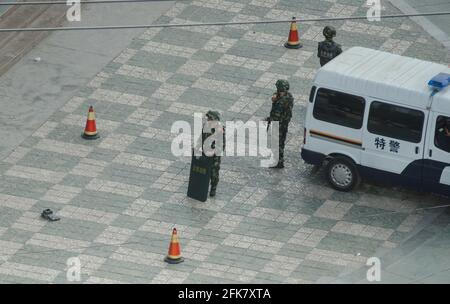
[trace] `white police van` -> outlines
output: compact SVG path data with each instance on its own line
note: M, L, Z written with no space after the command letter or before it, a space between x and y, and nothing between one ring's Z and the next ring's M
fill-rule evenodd
M307 109L303 144L301 154L304 161L316 165L326 164L326 170L329 183L336 189L343 191L349 191L359 184L362 178L384 181L392 185L408 186L425 191L435 192L450 196L450 137L443 132L446 121L450 124L450 90L447 86L450 80L450 68L443 65L360 47L354 47L341 54L329 63L319 69L314 81Z

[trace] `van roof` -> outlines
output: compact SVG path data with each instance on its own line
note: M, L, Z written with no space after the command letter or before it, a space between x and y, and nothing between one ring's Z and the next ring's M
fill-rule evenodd
M315 80L316 85L331 88L389 101L393 101L423 109L426 109L429 104L432 91L428 85L429 80L440 73L450 73L450 68L444 65L366 48L360 47L353 47L343 53L321 68L317 72ZM450 86L433 96L432 110L450 114Z

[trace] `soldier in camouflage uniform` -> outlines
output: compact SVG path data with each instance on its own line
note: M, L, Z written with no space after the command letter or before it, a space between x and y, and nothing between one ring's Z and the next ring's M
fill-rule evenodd
M273 121L277 121L279 124L279 159L278 164L270 168L284 168L284 151L286 138L288 130L288 126L292 116L292 112L294 99L292 95L289 91L289 82L285 80L278 80L276 83L277 92L273 94L272 99L272 108L269 117L265 119L270 123Z
M321 66L323 66L330 61L343 52L340 45L333 41L333 37L337 36L336 35L336 31L334 27L330 26L326 26L323 31L323 35L326 37L325 41L319 42L318 47L318 57L320 58L320 62Z
M213 161L211 172L211 181L210 196L213 197L216 195L216 190L219 180L219 173L221 161L221 155L212 155ZM222 133L223 149L222 151L225 151L225 129L220 123L220 114L216 111L207 111L206 116L207 120L211 122L219 122L219 127L223 128L218 132ZM202 146L203 146L207 138L211 136L216 132L215 128L211 128L211 132L204 130L202 133ZM215 140L211 145L210 149L215 149ZM210 147L203 147L203 153L205 154L205 149Z

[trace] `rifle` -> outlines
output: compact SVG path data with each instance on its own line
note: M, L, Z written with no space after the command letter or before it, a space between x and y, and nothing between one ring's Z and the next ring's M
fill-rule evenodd
M272 109L273 107L273 103L277 101L276 100L280 97L279 96L278 92L273 94L271 99L272 101ZM271 121L270 116L266 118L267 123L267 127L266 131L268 132L270 127ZM272 110L271 111L272 113Z

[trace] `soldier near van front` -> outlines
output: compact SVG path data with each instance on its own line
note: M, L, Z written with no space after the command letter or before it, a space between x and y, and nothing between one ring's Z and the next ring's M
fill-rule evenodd
M326 26L323 31L323 35L324 35L326 39L318 44L318 56L320 59L320 65L323 66L343 52L340 45L333 41L333 39L336 35L336 31L334 27L330 26Z
M276 120L279 124L279 159L277 165L270 167L271 168L284 168L284 153L285 143L287 135L288 130L288 126L292 116L292 112L294 99L292 95L289 91L289 82L285 80L277 80L276 85L277 91L272 97L272 108L270 114L271 115L265 119L270 123Z
M210 183L211 187L209 196L213 197L216 195L216 191L219 180L219 175L221 160L221 156L223 151L225 151L225 129L220 122L220 113L216 111L211 111L211 110L206 113L206 117L207 121L203 128L202 133L202 140L201 144L203 148L203 155L209 156L213 158L213 162L211 170L211 174ZM223 144L223 148L220 152L216 148L216 144Z

